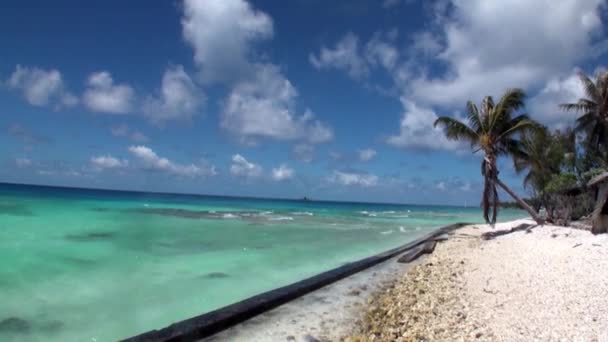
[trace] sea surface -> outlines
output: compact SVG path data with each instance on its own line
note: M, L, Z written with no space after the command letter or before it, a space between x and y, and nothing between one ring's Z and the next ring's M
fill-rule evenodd
M406 243L435 228L457 222L482 222L479 208L260 199L125 192L0 184L0 341L112 341L163 327L177 321L192 317ZM498 218L503 221L526 217L526 213L516 210L502 210Z

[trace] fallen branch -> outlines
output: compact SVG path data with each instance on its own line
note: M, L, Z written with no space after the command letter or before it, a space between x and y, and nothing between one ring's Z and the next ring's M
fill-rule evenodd
M526 230L524 231L529 231L533 228L539 226L537 225L533 225L525 223L519 225L508 230L493 231L487 232L482 234L481 237L483 240L490 240L495 238L499 236L505 235L516 232Z
M433 252L437 243L436 241L428 241L414 248L407 252L396 261L402 263L407 263L411 262L415 260L424 254L429 254Z

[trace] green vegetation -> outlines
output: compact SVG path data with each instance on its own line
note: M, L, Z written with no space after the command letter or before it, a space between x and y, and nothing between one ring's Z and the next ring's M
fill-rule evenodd
M436 119L435 126L443 127L446 135L449 139L469 142L474 152L484 152L481 168L484 184L482 199L483 214L487 223L495 224L498 207L517 207L525 209L539 223L545 222L538 213L542 207L546 210L546 220L567 225L570 220L589 215L593 209L594 194L586 186L589 180L605 171L608 165L608 72L604 70L597 73L594 81L581 72L579 76L586 95L575 103L560 104L559 109L579 113L575 126L560 130L552 130L533 121L525 114L519 113L524 105L525 93L519 89L508 89L496 105L491 97L484 97L480 110L470 100L467 104L467 123L446 116ZM530 197L524 201L515 194L499 179L495 160L502 156L513 159L515 170L523 175L523 187L529 191ZM497 185L507 192L516 202L500 202L498 198Z

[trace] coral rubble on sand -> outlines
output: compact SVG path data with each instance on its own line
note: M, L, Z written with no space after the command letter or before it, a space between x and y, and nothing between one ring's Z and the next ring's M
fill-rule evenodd
M608 292L608 261L606 250L608 235L593 235L587 231L555 226L536 227L529 231L513 231L490 240L482 240L480 235L493 231L508 230L522 223L532 223L525 219L497 225L496 230L485 225L471 226L455 231L448 241L440 243L434 253L389 286L369 298L365 316L344 342L393 341L608 341L608 332L602 319L608 315L608 302L605 297Z

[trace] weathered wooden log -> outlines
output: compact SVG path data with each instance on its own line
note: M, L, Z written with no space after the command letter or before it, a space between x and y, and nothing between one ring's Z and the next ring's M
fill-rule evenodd
M490 240L495 238L499 236L506 235L515 232L525 230L527 231L533 227L535 227L533 225L525 223L524 223L517 226L507 230L492 231L488 232L482 234L481 237L483 240Z
M417 246L404 254L396 262L403 263L409 263L417 259L421 256L425 254L429 254L433 252L437 243L436 241L433 240L426 242Z

